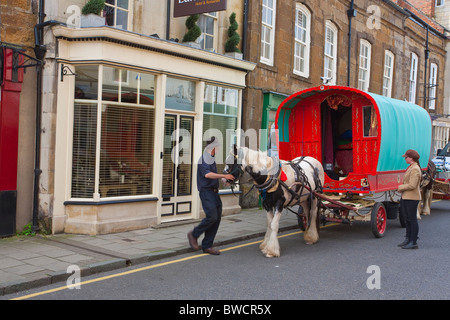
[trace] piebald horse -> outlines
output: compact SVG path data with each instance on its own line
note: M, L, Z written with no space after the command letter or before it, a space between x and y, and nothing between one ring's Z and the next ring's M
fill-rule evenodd
M286 207L300 205L307 220L304 239L307 244L314 244L319 240L318 201L311 191L320 191L324 181L324 171L320 162L312 157L300 157L290 161L281 161L276 158L268 156L266 152L255 151L244 147L239 148L234 146L226 160L225 173L234 175L237 181L243 173L247 171L263 199L263 206L267 213L267 229L260 249L266 257L280 257L280 249L277 235L282 211Z

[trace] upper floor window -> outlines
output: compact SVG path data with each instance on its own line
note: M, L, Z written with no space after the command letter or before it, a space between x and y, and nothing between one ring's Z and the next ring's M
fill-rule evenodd
M370 78L371 56L371 44L365 40L360 40L360 51L359 68L358 89L365 91L369 91Z
M445 0L436 0L436 7L444 6L445 4Z
M211 13L203 14L199 16L198 24L202 32L201 36L197 39L200 44L202 49L212 51L214 51L215 47L215 34L217 34L216 29L217 12L212 12Z
M296 7L295 30L295 37L294 60L294 68L293 72L304 77L309 77L309 67L310 45L310 37L311 15L309 11L306 7L302 5L297 3Z
M325 37L324 60L324 77L329 78L328 83L334 85L336 84L337 48L337 35L338 31L335 25L328 20L326 23Z
M436 102L437 82L437 78L438 68L436 64L435 63L431 63L430 67L429 92L429 109L431 110L435 110Z
M275 34L275 27L276 5L276 0L263 0L262 13L262 21L261 44L261 55L260 62L273 66L274 62L274 56Z
M129 30L131 29L129 25L130 17L130 9L129 0L105 0L104 16L106 17L106 22L108 26L112 26L124 30Z
M410 77L409 98L409 102L414 103L416 102L416 91L417 81L418 61L418 57L415 53L411 53L411 62Z
M387 97L391 97L392 95L392 84L393 80L394 64L394 54L386 49L385 54L384 72L383 75L383 95Z

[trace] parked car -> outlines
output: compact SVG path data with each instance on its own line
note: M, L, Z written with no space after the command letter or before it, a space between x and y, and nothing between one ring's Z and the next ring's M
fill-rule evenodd
M442 149L438 149L437 154L438 155L431 160L435 163L435 164L438 171L450 171L450 142L448 142L446 146Z

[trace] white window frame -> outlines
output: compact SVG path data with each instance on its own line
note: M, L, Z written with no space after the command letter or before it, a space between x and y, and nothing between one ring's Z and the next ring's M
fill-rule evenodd
M435 3L435 7L441 7L445 6L445 0L436 0Z
M369 91L370 83L371 60L371 50L372 46L367 40L361 39L360 42L359 66L358 83L358 89L365 91Z
M394 74L395 57L393 53L389 50L385 50L384 72L383 73L383 95L387 97L392 97L393 76Z
M198 24L200 26L202 33L196 42L200 44L202 49L205 50L209 51L216 52L217 42L218 26L218 22L217 24L218 17L217 12L213 12L209 13L205 13L201 15ZM212 19L213 21L213 34L210 34L206 32L206 23L205 25L201 25L201 19ZM204 41L205 37L206 36L211 37L213 40L213 44L211 48L206 47L206 41Z
M310 69L310 53L311 31L311 12L303 5L297 2L296 6L295 19L295 23L294 27L295 31L294 40L295 38L294 47L294 54L293 73L307 78L309 77ZM306 19L306 25L304 26L299 24L299 14L302 14ZM300 67L300 62L301 60L303 60L303 71ZM300 37L300 32L304 33L304 37ZM303 56L302 54L300 49L303 49Z
M122 30L131 31L133 31L132 22L132 16L133 8L132 8L134 1L132 1L128 0L128 9L124 9L120 7L117 6L117 0L115 0L113 4L105 3L105 7L103 11L105 15L105 10L110 9L114 10L114 23L112 27L118 28ZM125 12L127 12L127 28L125 29L117 27L117 11L119 10Z
M130 110L147 110L151 109L155 110L155 121L151 123L153 132L153 146L155 149L156 137L156 129L157 125L156 118L156 107L154 102L152 105L146 104L141 104L138 98L137 103L121 102L122 92L122 86L128 84L121 81L125 74L128 81L131 70L126 70L119 67L111 67L103 65L98 65L97 76L98 83L97 92L97 100L78 98L74 99L74 105L83 106L88 106L97 105L97 122L95 126L96 143L95 150L95 155L93 156L95 168L90 168L96 172L91 172L89 178L92 178L93 188L93 192L92 196L82 196L78 197L74 196L73 186L74 166L70 168L69 196L71 200L79 200L84 199L98 201L102 199L112 200L117 199L132 199L142 197L154 196L156 183L154 171L155 158L152 159L151 167L152 169L152 181L150 185L151 192L144 194L129 194L113 196L101 195L100 170L100 165L103 156L101 155L102 140L101 136L104 130L105 115L103 113L109 106L118 108L125 107L130 108ZM113 101L103 100L103 94L107 83L118 83L117 93L118 101ZM138 82L136 85L138 97L141 95L141 87ZM105 77L105 72L112 77L115 73L118 77L118 81L111 77ZM73 149L74 145L73 136L72 137L71 146L72 150L70 156L74 157ZM147 72L144 74L152 76L154 81L156 81L156 75ZM72 130L74 130L75 119L72 119ZM116 172L116 178L119 179L119 173ZM122 163L118 163L118 167L122 167ZM135 79L143 80L140 76ZM138 75L143 75L139 71ZM109 70L104 71L107 67ZM120 185L120 180L117 181ZM115 71L117 68L118 72Z
M328 20L325 25L325 34L324 57L324 77L331 77L331 80L328 81L328 84L335 85L337 76L337 51L338 41L337 43L338 35L338 30L336 26L332 22ZM328 33L329 31L333 32L333 37L330 42L328 38Z
M429 105L428 103L429 110L435 110L437 95L436 97L437 89L437 82L438 68L437 64L433 63L431 63L430 68L429 89Z
M409 91L409 97L408 101L412 103L416 103L417 80L418 66L418 57L415 53L411 53L411 58L410 75L409 82L410 80Z
M273 66L274 64L274 57L275 35L276 6L276 0L263 0L262 9L261 49L260 62L268 65ZM265 48L268 48L268 56L264 54L266 53ZM273 2L272 3L272 7L269 6L269 1Z

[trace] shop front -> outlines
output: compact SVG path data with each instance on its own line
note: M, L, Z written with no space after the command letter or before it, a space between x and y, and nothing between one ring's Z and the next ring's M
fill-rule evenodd
M241 103L246 74L254 68L254 64L213 53L195 49L168 41L110 28L74 29L59 26L52 29L57 45L54 67L58 72L56 94L54 184L52 225L53 233L102 234L151 227L165 222L201 218L202 212L196 185L197 161L201 156L206 140L212 135L219 136L223 146L216 160L220 169L234 137L234 131L240 127ZM221 191L225 214L238 213L240 209L237 198L224 186Z

